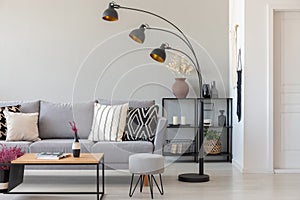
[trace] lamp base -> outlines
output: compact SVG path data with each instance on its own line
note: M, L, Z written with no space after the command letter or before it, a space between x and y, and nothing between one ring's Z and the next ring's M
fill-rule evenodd
M200 175L202 174L192 173L184 173L186 174L182 174L178 175L178 180L184 182L208 182L209 180L209 176L205 174Z

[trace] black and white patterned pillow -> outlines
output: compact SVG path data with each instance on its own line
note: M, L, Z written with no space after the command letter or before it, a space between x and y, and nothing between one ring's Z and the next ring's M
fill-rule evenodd
M4 113L3 114L4 110L5 110L13 112L20 112L21 108L21 105L16 105L14 106L10 106L0 107L0 140L5 140L6 138L6 132L7 128L6 119Z
M127 117L125 131L122 140L125 141L138 141L136 140L149 141L154 142L158 119L157 115L158 115L158 105L154 105L150 107L138 108L130 108Z

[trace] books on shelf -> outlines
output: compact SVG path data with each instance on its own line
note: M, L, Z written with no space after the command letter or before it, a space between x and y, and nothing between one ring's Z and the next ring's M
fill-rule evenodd
M72 155L70 153L56 152L39 152L41 153L37 153L36 156L37 159L52 160L57 160L67 157Z

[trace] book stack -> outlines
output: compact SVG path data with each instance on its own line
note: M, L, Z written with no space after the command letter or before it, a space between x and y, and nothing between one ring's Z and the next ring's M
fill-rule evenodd
M59 160L59 159L67 157L71 155L70 153L56 152L39 152L41 153L37 153L36 156L37 159L54 160Z

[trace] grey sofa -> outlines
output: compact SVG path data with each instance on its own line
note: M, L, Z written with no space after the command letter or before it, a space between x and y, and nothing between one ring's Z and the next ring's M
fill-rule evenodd
M136 153L156 153L161 154L165 138L167 122L165 118L159 118L155 138L154 143L146 141L100 142L94 142L87 139L92 126L94 106L94 101L82 103L55 103L39 100L38 101L6 102L0 101L0 107L4 106L21 104L21 112L27 113L38 112L39 114L39 119L38 124L40 141L6 141L0 140L0 144L5 144L8 146L18 146L22 147L23 151L29 153L37 153L43 151L53 151L72 152L71 148L73 140L73 134L68 122L74 120L76 121L79 132L81 147L81 152L104 153L105 157L105 164L107 168L118 169L127 169L129 156ZM129 101L129 107L145 107L153 105L155 101ZM113 104L124 103L124 101L113 102L101 99L98 101L102 104Z

